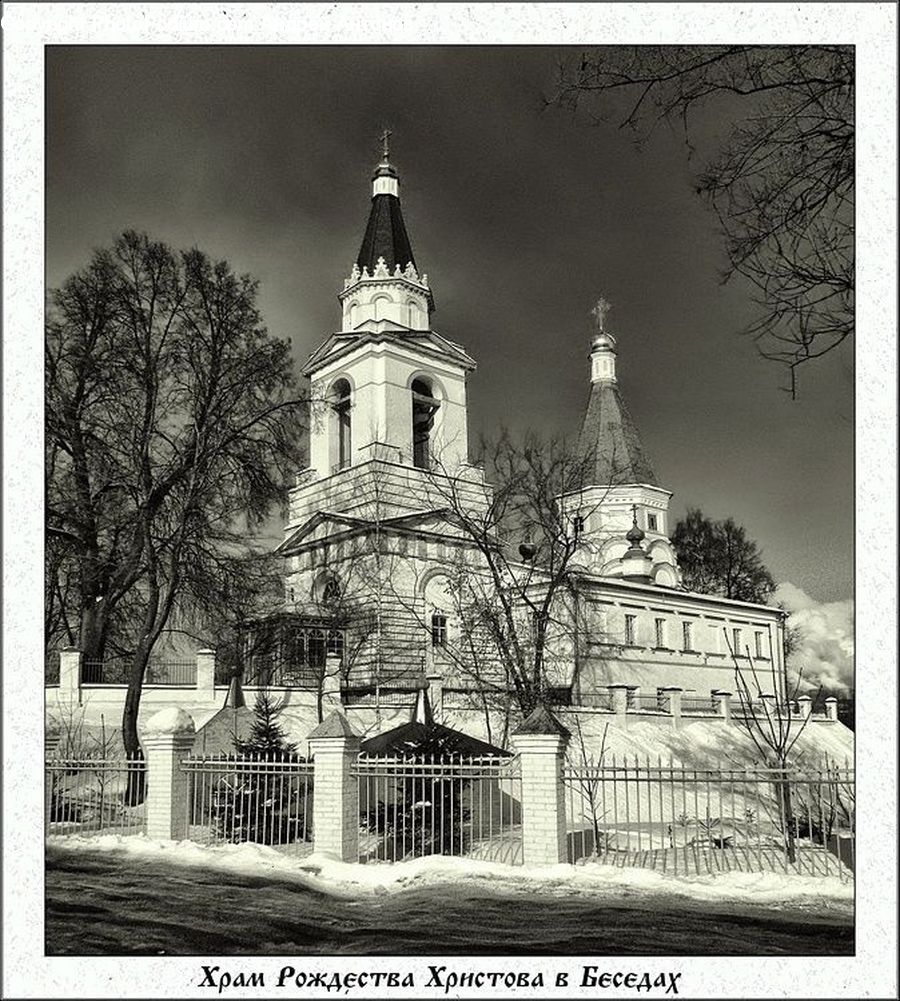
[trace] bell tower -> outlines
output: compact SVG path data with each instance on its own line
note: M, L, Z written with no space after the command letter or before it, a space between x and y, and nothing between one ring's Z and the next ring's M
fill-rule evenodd
M338 297L341 307L341 327L310 355L303 372L310 380L313 403L310 432L310 463L303 482L341 480L375 459L414 477L420 471L455 476L468 467L468 442L466 380L476 363L461 346L436 332L431 325L435 303L428 277L417 265L401 207L399 174L389 158L388 131L382 135L382 155L372 175L371 204L362 243ZM422 493L414 488L396 501L407 510L421 509Z
M319 631L338 614L347 621L336 633L348 636L342 654L342 684L372 692L380 686L420 687L434 661L435 638L454 632L450 613L435 596L443 594L434 576L470 544L448 509L448 498L456 498L476 512L490 503L482 471L468 462L466 378L476 365L463 347L436 332L431 325L435 304L429 281L414 257L401 206L399 175L391 161L385 132L381 157L372 176L371 203L362 243L339 292L340 326L312 353L303 369L311 388L308 468L301 471L289 496L288 522L278 552L286 559L285 594L287 608Z

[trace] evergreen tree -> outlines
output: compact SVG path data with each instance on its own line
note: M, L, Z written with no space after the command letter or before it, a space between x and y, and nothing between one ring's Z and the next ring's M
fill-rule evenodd
M253 724L246 740L234 739L235 756L218 782L211 818L214 836L227 841L282 845L301 839L304 831L311 837L311 825L303 821L312 804L312 779L304 770L292 767L306 760L296 752L296 745L288 739L278 719L286 704L275 700L267 690L261 690L255 703Z
M260 756L267 760L278 759L295 755L297 745L287 740L285 733L278 720L285 704L275 701L267 690L261 690L258 695L254 708L254 719L247 740L234 739L235 751L240 755L251 756Z

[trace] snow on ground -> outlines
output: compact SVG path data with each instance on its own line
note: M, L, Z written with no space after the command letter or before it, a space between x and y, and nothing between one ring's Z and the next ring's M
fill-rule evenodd
M515 866L463 857L429 856L402 863L344 864L325 854L312 854L302 859L291 858L268 846L248 843L204 846L188 841L153 840L143 835L102 835L98 836L49 836L47 846L70 851L118 852L149 861L200 866L239 874L294 880L312 890L345 899L387 894L443 884L477 884L498 892L559 895L594 895L606 902L629 897L634 903L648 896L679 896L697 902L752 905L778 909L797 908L834 916L852 915L853 882L842 883L837 877L814 877L795 874L730 872L680 876L639 868L622 868L591 863L580 865Z
M628 718L625 728L599 714L579 714L560 712L559 717L572 732L568 756L575 765L597 758L601 744L605 745L604 764L636 760L640 764L660 762L686 768L751 768L760 766L760 753L743 725L736 722L728 725L717 719L685 718L676 730L668 719L634 716ZM792 760L796 767L820 767L826 758L837 764L853 764L854 734L842 724L815 721L804 727L794 748ZM583 756L579 735L579 728L586 746ZM800 722L795 721L793 733L800 731Z

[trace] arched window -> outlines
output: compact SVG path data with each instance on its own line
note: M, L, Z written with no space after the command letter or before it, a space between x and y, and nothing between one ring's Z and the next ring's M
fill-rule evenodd
M454 646L458 640L457 595L449 578L443 572L427 576L422 591L424 602L424 622L426 626L430 650L425 654L433 663L445 661L446 655L443 651Z
M392 301L390 297L386 295L380 295L373 300L374 312L374 320L386 319Z
M419 304L411 298L407 303L408 326L412 329L419 329L421 314Z
M411 384L412 401L413 463L416 467L426 469L431 466L431 433L440 403L433 396L433 390L427 379L417 378Z
M355 301L350 304L349 311L349 320L350 330L355 329L359 319L359 303Z
M334 611L340 603L342 596L341 581L329 569L320 572L316 577L312 585L311 594L313 600L323 613Z
M328 606L334 606L340 601L341 595L340 586L338 582L335 578L329 578L325 583L323 588L322 597L323 603Z
M332 464L334 473L351 465L351 388L349 382L345 379L341 378L334 383L331 390L332 428Z

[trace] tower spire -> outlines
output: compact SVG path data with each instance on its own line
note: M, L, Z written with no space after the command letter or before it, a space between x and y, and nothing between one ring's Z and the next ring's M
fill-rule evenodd
M596 327L591 343L591 392L579 439L579 452L593 456L594 467L592 481L596 484L636 483L655 485L656 481L652 468L645 455L637 429L627 410L618 388L616 373L617 346L615 337L606 330L606 319L612 308L611 303L601 295L591 311Z
M368 223L356 263L359 270L368 269L369 274L373 274L381 258L391 275L398 265L403 272L410 264L415 268L415 261L400 205L398 173L389 160L389 141L393 133L385 127L379 138L383 158L377 165L373 174L372 203Z
M370 211L364 235L354 263L339 296L343 304L342 331L356 331L368 324L391 324L411 330L428 330L434 303L427 276L418 270L402 213L397 172L389 160L391 130L385 127L378 138L383 159L375 167Z

